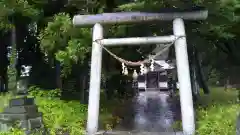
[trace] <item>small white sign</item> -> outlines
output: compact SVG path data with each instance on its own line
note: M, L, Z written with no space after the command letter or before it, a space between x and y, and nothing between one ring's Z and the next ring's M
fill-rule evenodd
M168 83L166 82L159 82L159 87L162 88L168 88Z
M146 83L144 82L138 82L138 88L146 88Z

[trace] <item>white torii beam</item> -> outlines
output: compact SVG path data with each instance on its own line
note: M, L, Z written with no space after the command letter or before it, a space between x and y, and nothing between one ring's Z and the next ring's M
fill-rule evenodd
M208 11L206 10L197 10L186 12L188 11L182 12L177 11L179 10L173 10L173 12L160 13L156 13L136 12L124 12L110 13L106 13L94 15L78 15L74 16L73 20L73 24L75 25L82 26L91 26L97 23L104 24L119 24L138 23L143 22L162 21L170 21L175 19L176 18L181 18L185 20L202 20L206 19L208 15Z
M176 37L173 35L169 35L171 36L164 36L148 37L140 37L124 38L115 38L105 39L99 40L99 43L105 46L115 46L122 45L120 46L129 45L137 45L141 44L142 45L153 44L166 43L170 43L175 41Z
M189 67L185 30L183 19L192 20L203 20L207 18L208 14L207 10L201 10L199 11L176 13L142 13L138 12L132 13L133 12L123 13L112 13L93 15L79 15L75 16L73 20L73 24L79 26L83 26L94 25L93 30L93 37L91 63L90 85L89 96L88 110L87 129L87 134L92 135L96 134L98 130L99 109L100 95L101 70L102 56L102 45L108 46L125 45L153 44L166 43L175 41L175 49L176 55L178 76L180 88L180 95L181 107L182 119L183 135L193 135L195 132L195 125L191 85ZM123 38L103 39L103 28L101 24L115 24L132 23L152 21L159 21L162 20L173 20L173 35L167 36L150 37L132 38Z

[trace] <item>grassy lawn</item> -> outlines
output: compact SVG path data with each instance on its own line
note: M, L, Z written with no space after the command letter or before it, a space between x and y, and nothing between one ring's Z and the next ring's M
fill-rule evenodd
M235 135L236 133L236 120L237 116L240 111L240 105L237 101L237 92L236 90L232 90L224 91L223 88L213 88L210 95L208 96L202 96L199 102L199 107L197 113L197 118L198 134L201 135Z
M236 91L232 90L227 91L227 92L220 88L213 88L210 96L203 96L199 102L199 106L197 114L197 132L201 135L234 135L235 133L236 116L238 111L240 111L240 105L236 101ZM50 129L50 134L55 135L57 129L66 129L72 135L79 135L84 134L84 129L86 121L87 107L86 105L81 104L77 101L73 101L69 102L63 101L57 98L52 97L47 94L42 92L32 93L36 98L36 102L39 107L39 111L43 112L43 116L44 122L47 128ZM117 101L107 102L102 98L101 106L101 110L100 122L101 128L107 129L111 128L111 123L116 120L112 117L111 113L114 108L118 103ZM2 103L0 107L1 109L8 104L8 100L13 96L10 95L0 96L0 102ZM11 133L4 133L7 135L21 135L21 132L16 130ZM55 94L50 94L51 95ZM43 95L48 95L48 96Z

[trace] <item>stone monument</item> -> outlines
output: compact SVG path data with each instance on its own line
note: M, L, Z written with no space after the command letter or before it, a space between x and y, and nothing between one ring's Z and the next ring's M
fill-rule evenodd
M31 68L31 66L27 66L23 65L22 68L20 78L17 84L17 95L21 97L9 100L9 106L5 108L4 109L2 113L0 113L0 131L7 131L12 127L17 126L17 128L19 128L24 129L26 134L32 133L35 129L39 129L43 128L42 113L38 112L38 108L36 104L34 102L34 98L29 98L27 97L28 89L28 81L29 75Z

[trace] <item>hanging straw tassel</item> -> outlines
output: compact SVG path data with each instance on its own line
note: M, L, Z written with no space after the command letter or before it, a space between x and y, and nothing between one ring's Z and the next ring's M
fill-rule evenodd
M138 74L136 70L135 69L132 76L135 81L138 77Z
M148 67L144 66L144 74L147 74L148 72Z
M141 64L140 69L140 74L143 75L145 70L144 68L144 64Z
M124 70L124 75L128 75L128 70L126 66Z
M150 68L151 71L154 71L154 59L151 59L151 63Z
M126 67L124 63L122 63L122 74L125 74L125 69Z

